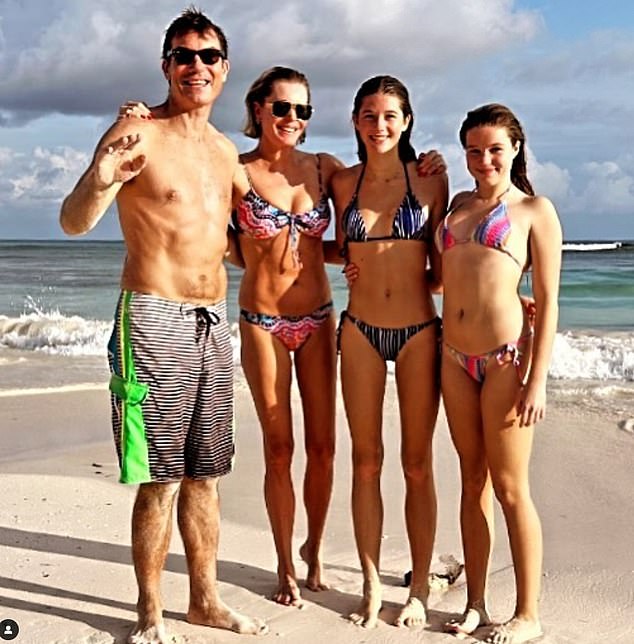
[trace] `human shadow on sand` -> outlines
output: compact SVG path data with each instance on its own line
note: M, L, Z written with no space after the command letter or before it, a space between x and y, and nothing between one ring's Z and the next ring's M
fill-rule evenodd
M85 623L95 630L108 633L118 642L124 642L134 623L136 605L132 602L125 602L110 598L60 588L47 584L0 576L0 588L59 599L83 602L131 612L130 620L100 614L98 609L84 611L53 605L47 600L25 600L12 597L0 596L0 605L5 609L23 610ZM0 532L0 546L38 552L90 559L99 562L120 564L132 566L130 547L122 545L73 537L1 527ZM277 578L273 572L239 562L219 560L218 565L218 581L240 587L257 595L266 595L274 585ZM173 573L187 575L187 567L185 555L169 553L164 570ZM182 621L186 618L184 613L164 610L164 618Z
M0 596L0 605L7 609L23 610L85 623L95 630L108 633L118 642L124 642L134 622L136 607L134 603L55 587L49 584L0 576L0 587L35 595L82 602L130 612L130 620L101 614L97 611L84 611L52 605L44 600L39 601ZM84 558L100 562L119 564L132 566L130 546L54 534L0 527L0 546L38 552ZM218 581L242 588L256 595L269 598L277 582L277 576L271 571L240 562L218 560ZM334 587L327 591L313 592L302 586L302 597L308 602L333 612L344 619L359 606L360 594L341 591ZM187 576L187 566L185 556L181 554L169 553L163 570ZM428 614L429 625L423 630L441 631L443 624L458 615L429 609ZM380 617L381 621L392 624L402 606L396 602L384 601ZM168 620L185 621L185 613L165 610L164 617ZM381 581L386 585L402 585L402 580L394 575L384 575ZM351 567L349 571L361 575L361 571Z

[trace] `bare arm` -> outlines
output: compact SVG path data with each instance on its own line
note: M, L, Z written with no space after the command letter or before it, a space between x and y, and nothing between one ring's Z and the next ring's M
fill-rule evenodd
M67 234L74 235L84 234L94 228L116 197L123 184L138 175L146 165L146 158L142 151L141 135L130 131L130 126L117 123L108 130L97 146L91 164L81 177L71 193L66 197L61 207L60 218L61 227Z
M335 196L334 193L333 180L337 172L344 169L345 165L337 158L330 154L320 153L319 156L321 163L322 178L325 186L328 197L334 201Z
M225 260L237 267L244 268L245 264L240 248L237 231L230 225L227 230L227 249L225 253Z
M530 247L533 265L532 283L535 300L535 333L533 347L533 356L529 378L522 391L517 411L521 416L520 425L530 425L544 418L546 401L546 378L558 321L558 300L562 247L562 235L561 226L555 209L549 200L539 196L535 201L530 234Z
M428 224L429 228L427 245L431 270L428 273L428 284L430 289L434 292L440 292L441 288L442 271L441 264L441 257L435 242L435 232L447 211L448 199L448 179L446 174L441 174L434 177L435 188L434 195L430 208Z
M340 248L338 242L335 240L323 240L323 246L324 260L326 263L338 265L343 265L345 262L340 252Z
M434 249L437 258L437 265L433 268L434 274L431 278L430 290L436 293L442 293L444 289L442 283L442 254L437 245L437 240L438 228L449 212L458 207L461 202L471 193L462 191L454 196L445 211L440 217L437 223L435 221L432 225L433 231L430 233L431 239L430 243L434 245Z
M321 153L320 155L322 175L327 194L332 201L334 209L335 225L337 231L339 227L338 222L338 217L334 200L333 178L338 171L345 168L344 164L338 159L332 155ZM339 236L334 240L328 240L323 242L324 259L326 263L341 265L345 263L341 253L341 249Z
M349 187L352 175L350 170L343 170L334 174L330 183L332 199L335 211L335 232L337 249L340 254L343 250L345 245L345 236L342 227L343 214L351 195ZM348 261L347 257L341 255L344 265Z

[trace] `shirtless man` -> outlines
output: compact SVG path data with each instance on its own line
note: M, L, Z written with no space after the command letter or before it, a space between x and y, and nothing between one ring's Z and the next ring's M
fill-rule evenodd
M231 470L234 450L232 423L232 358L225 302L227 278L223 263L227 242L226 232L231 206L232 178L238 162L237 149L207 121L228 75L227 42L222 30L196 9L188 9L168 27L163 44L162 69L169 86L167 100L143 120L121 119L109 129L98 144L92 162L61 207L61 227L71 236L92 230L115 198L127 251L121 279L122 290L109 349L114 434L124 483L140 483L132 515L132 552L139 593L137 606L138 620L127 641L134 644L171 641L164 629L159 580L169 547L173 507L178 491L177 514L190 576L189 622L245 633L265 633L265 624L230 610L217 596L216 569L219 526L217 479Z

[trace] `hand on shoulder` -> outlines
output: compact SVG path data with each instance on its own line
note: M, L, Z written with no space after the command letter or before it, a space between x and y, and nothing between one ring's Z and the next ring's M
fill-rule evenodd
M441 153L434 149L432 149L425 153L425 152L420 153L416 162L416 170L418 175L422 177L447 174L447 165Z
M143 102L134 100L129 100L119 107L117 120L121 120L129 118L148 119L148 120L153 118L151 111L147 104Z

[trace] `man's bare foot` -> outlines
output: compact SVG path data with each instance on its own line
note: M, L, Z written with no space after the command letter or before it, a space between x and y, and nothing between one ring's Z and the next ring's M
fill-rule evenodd
M395 626L400 627L407 627L411 628L419 626L424 626L426 623L426 610L424 602L420 598L410 595L406 603L403 607L394 623Z
M329 590L330 586L324 581L322 563L319 554L311 555L307 541L301 547L299 551L300 556L307 565L308 569L306 580L306 586L309 590L317 592L320 591Z
M356 612L351 613L348 618L353 624L366 628L373 628L377 626L378 620L378 615L381 608L381 589L380 582L377 581L376 583L364 582L363 598L359 607Z
M444 631L450 633L454 634L457 638L462 639L470 635L481 626L485 626L491 624L490 619L483 602L478 601L467 608L460 619L450 621L444 625Z
M261 620L257 618L251 618L238 613L230 609L223 602L218 602L218 604L212 608L206 610L190 607L187 614L187 621L193 624L202 625L229 630L241 634L252 634L263 635L268 632L268 626Z
M167 635L162 620L157 623L150 625L142 625L137 623L129 635L127 640L127 644L172 644L172 638Z
M271 599L276 603L287 606L293 606L301 609L301 608L305 607L301 597L300 590L294 575L289 573L278 573L278 586L271 596Z
M494 627L485 641L491 644L520 644L538 639L544 634L539 621L531 621L515 617L505 623Z

